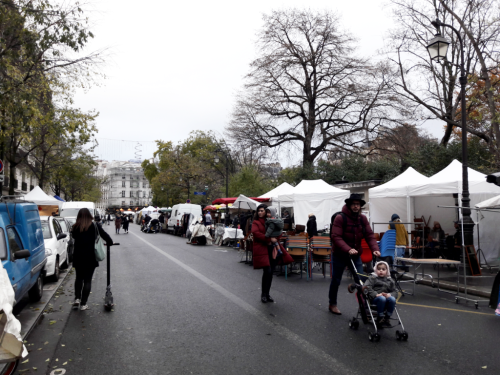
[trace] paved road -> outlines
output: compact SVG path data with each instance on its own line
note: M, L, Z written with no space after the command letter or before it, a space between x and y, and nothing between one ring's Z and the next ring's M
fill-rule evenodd
M55 308L28 338L30 361L19 366L18 373L51 373L82 374L332 374L402 373L407 374L499 374L500 360L498 356L499 320L490 309L454 304L452 298L428 287L417 286L417 297L406 296L400 300L399 310L410 337L408 342L397 342L393 330L385 330L379 343L370 343L364 325L357 331L350 330L347 323L350 316L356 313L355 297L346 291L347 279L341 288L339 306L345 315L335 316L327 312L329 278L316 277L312 283L295 276L286 281L281 277L274 278L271 293L277 304L260 303L260 272L239 262L239 256L233 249L226 252L214 246L200 247L187 245L185 239L163 234L144 234L133 224L129 234L111 235L121 246L112 248L112 283L116 306L113 312L103 313L102 304L105 288L105 268L103 263L96 274L90 301L92 309L86 312L72 311L69 304L73 298L71 275L59 296Z

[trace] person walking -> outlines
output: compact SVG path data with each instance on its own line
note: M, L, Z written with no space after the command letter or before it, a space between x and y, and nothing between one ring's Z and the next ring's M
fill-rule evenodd
M75 299L73 305L73 309L77 310L79 308L83 311L89 309L87 303L89 295L91 291L91 285L92 279L95 269L99 264L95 256L95 244L98 232L105 243L112 244L113 242L110 236L102 229L101 225L92 222L92 217L90 211L86 208L80 209L75 223L72 228L72 235L74 243L73 266L76 272L75 289Z
M124 216L122 222L122 226L124 230L125 233L128 233L129 223L129 218L126 216Z
M251 232L253 235L253 265L254 269L263 269L261 292L261 303L274 302L274 299L269 295L274 271L278 259L273 258L273 250L274 244L279 241L279 237L266 237L266 228L265 224L266 220L266 213L267 205L261 203L257 208L252 226ZM282 250L282 258L283 264L289 264L293 262L293 260L283 247Z
M312 213L308 215L309 218L307 224L306 224L308 236L310 238L314 236L318 236L317 224L315 215Z
M206 211L208 212L205 215L205 226L210 226L212 223L212 217L210 211Z
M361 257L362 250L361 245L361 239L365 239L370 249L375 256L380 256L380 252L372 230L365 215L361 214L361 209L366 203L359 194L352 194L346 200L341 212L335 217L332 228L332 245L333 250L332 259L332 279L329 291L329 311L336 315L342 315L337 306L337 296L343 273L347 266L352 272L363 273L363 267ZM352 268L351 258L354 263L356 269Z
M115 226L116 234L119 234L120 228L122 223L122 219L120 215L116 215L115 222Z
M107 219L107 224L110 225L111 219L111 217L109 213L108 212Z

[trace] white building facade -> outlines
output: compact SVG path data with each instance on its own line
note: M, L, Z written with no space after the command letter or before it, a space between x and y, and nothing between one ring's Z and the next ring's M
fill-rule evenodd
M101 201L97 204L97 208L103 212L109 208L133 208L147 206L151 204L152 198L152 191L148 181L145 176L141 163L134 161L109 161L99 160L96 175L98 178L102 178L103 182L101 186L102 194Z

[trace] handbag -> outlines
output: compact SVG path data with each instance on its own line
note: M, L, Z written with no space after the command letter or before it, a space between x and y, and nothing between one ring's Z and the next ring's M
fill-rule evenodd
M106 252L104 243L99 233L98 229L97 224L94 223L94 227L96 232L95 247L95 256L97 261L103 261L106 257Z

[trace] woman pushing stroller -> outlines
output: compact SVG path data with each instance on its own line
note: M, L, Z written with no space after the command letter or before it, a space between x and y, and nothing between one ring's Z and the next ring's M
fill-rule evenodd
M391 328L390 319L395 309L396 303L396 298L398 294L395 282L390 276L389 267L388 263L379 260L374 267L374 271L364 284L365 288L365 292L372 301L377 307L377 318L376 323L380 328L385 327Z

